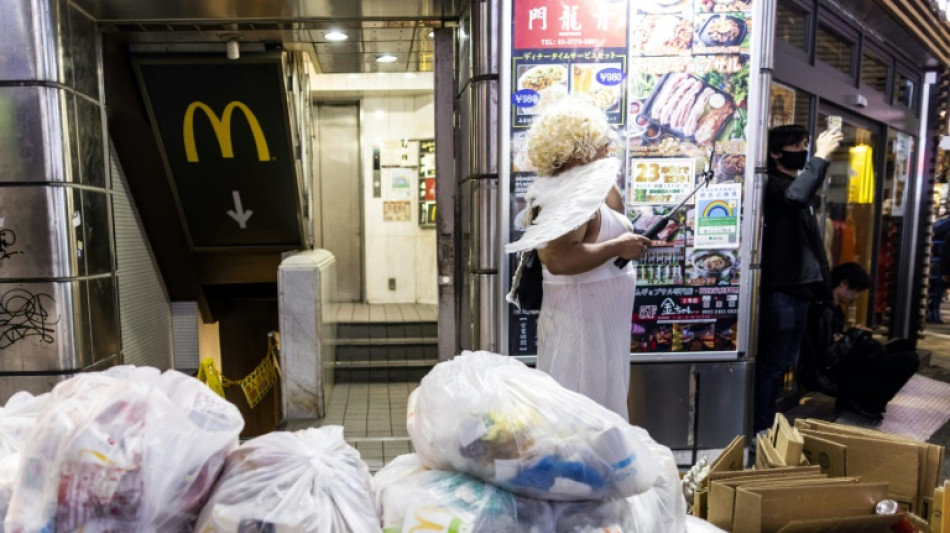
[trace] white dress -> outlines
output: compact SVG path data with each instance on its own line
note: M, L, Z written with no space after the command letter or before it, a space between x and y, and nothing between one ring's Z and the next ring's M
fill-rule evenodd
M537 368L550 374L563 386L589 397L628 420L627 399L630 374L630 360L631 324L636 284L635 270L629 263L623 268L618 268L611 260L591 270L577 275L552 275L543 267L543 298L538 327L538 357ZM601 226L596 243L611 239L631 230L626 217L604 205L600 206Z
M556 276L543 269L543 297L538 328L538 368L548 373L566 388L584 394L628 420L627 393L629 387L631 324L636 283L635 270L632 263L617 269L612 259L590 271L575 275ZM539 248L590 220L599 209L602 224L596 241L600 242L614 238L632 229L626 217L605 205L606 196L615 183L619 161L607 159L574 168L555 177L538 177L526 193L529 214L532 207L542 207L541 212L534 221L523 219L526 230L522 238L506 247L508 253ZM519 281L516 273L514 285Z

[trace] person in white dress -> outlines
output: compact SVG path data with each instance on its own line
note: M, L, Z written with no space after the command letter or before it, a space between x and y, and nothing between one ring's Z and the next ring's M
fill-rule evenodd
M584 99L569 97L551 105L536 120L528 136L528 156L539 174L526 193L527 206L517 222L525 231L521 239L506 246L507 253L537 251L543 267L543 294L538 327L538 369L547 372L566 388L584 394L628 420L627 397L630 372L629 356L636 271L631 263L619 268L613 263L617 257L636 261L650 245L649 239L633 233L617 183L620 161L609 156L611 130L601 109ZM520 260L507 301L517 303L514 296L524 266Z

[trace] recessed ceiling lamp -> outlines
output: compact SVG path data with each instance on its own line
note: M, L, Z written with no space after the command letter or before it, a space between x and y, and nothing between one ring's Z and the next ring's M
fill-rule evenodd
M326 33L325 36L326 40L331 41L343 41L348 39L348 35L341 31L337 30L333 30Z
M383 63L391 63L397 61L397 56L387 53L376 57L376 62Z

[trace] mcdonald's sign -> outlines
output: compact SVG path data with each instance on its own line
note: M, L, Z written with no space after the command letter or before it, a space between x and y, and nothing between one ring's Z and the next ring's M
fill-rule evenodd
M264 53L235 62L222 57L136 57L134 63L149 116L184 228L193 249L231 249L241 247L297 248L301 245L304 234L301 212L301 192L286 89L285 63L281 54Z
M257 118L248 106L238 100L233 100L226 105L220 118L215 113L208 105L200 101L191 102L185 112L183 122L183 137L187 162L195 163L199 161L194 132L194 115L196 110L201 110L210 121L219 145L222 158L234 158L231 134L231 118L235 109L242 111L249 125L254 141L259 161L270 161L271 158L266 139Z

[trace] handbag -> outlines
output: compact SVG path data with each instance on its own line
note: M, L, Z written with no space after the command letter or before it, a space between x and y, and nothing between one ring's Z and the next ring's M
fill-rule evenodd
M521 309L532 311L540 310L543 296L543 280L542 265L536 249L524 252L524 263L518 287L516 292Z

